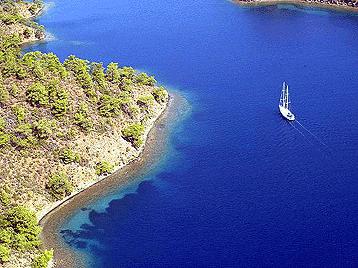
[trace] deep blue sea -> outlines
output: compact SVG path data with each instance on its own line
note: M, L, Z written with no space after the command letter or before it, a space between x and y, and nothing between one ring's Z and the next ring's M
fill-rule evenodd
M302 9L291 6L244 8L224 0L147 0L143 1L123 0L55 0L48 11L39 20L54 37L53 41L30 48L58 54L62 60L70 54L107 64L114 61L154 74L160 83L183 94L191 105L185 119L173 127L166 152L155 167L135 182L88 205L86 211L80 210L69 218L60 233L74 251L86 254L89 267L358 267L358 16L314 9ZM293 110L298 121L290 124L281 117L277 109L282 81L287 81L290 86Z

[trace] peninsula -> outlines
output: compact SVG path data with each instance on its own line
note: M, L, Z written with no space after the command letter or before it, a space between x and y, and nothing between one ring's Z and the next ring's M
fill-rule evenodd
M42 249L40 237L41 228L37 223L45 214L68 198L102 179L137 158L143 149L148 134L154 123L166 108L169 98L167 91L158 85L154 77L137 71L130 67L121 67L116 63L111 63L106 66L98 62L90 62L72 55L63 62L53 53L30 52L25 54L21 52L21 44L45 39L45 29L32 20L45 7L41 1L6 0L0 3L0 267L10 268L33 267L47 267L54 251Z

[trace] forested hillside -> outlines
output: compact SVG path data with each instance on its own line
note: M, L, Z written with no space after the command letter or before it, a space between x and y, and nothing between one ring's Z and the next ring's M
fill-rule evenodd
M90 62L71 55L62 63L54 53L44 54L39 52L21 53L21 43L38 40L45 38L43 28L31 20L44 7L40 1L28 2L7 0L0 3L0 165L0 263L6 267L29 267L31 262L34 267L44 267L51 256L51 252L46 251L41 253L39 235L41 229L37 224L36 213L76 191L80 190L117 168L126 164L139 155L147 132L166 106L168 95L165 89L156 85L155 79L130 67L121 67L116 63L110 63L105 68L102 63Z

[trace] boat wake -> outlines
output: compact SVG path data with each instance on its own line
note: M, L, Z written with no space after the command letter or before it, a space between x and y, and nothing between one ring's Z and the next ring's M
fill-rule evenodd
M320 146L326 148L324 149L328 149L329 154L330 153L332 152L329 146L324 142L318 136L313 133L306 127L300 122L296 119L296 120L288 123L298 132L313 146L318 143ZM326 152L328 151L326 150L325 150Z
M299 130L293 123L294 122L288 121L291 126L297 131L305 138L307 138L302 131Z
M326 147L327 148L329 148L327 144L322 141L322 139L321 139L314 134L301 123L297 120L295 121L308 133L318 142L322 145Z

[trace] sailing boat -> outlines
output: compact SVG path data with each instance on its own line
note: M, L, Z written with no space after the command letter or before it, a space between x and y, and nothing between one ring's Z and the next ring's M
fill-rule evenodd
M283 87L280 99L279 108L280 111L283 117L290 121L294 121L295 119L295 117L293 113L289 110L289 106L290 102L289 99L288 86L285 81L283 84Z

